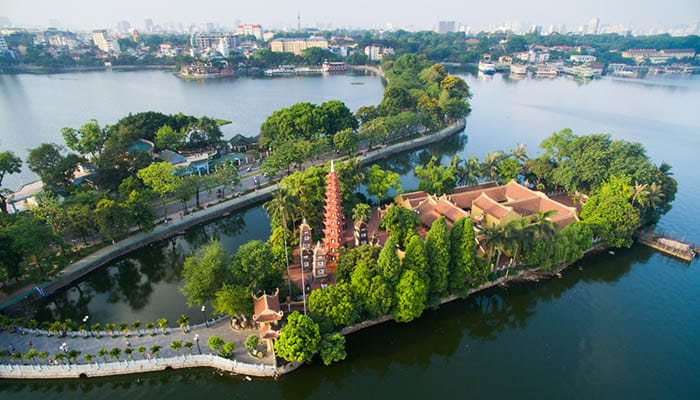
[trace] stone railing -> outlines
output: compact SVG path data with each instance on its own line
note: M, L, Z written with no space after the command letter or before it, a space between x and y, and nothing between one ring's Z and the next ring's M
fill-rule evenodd
M167 358L157 358L138 360L123 360L116 362L96 362L88 364L72 364L52 365L40 364L26 365L0 364L0 378L15 379L54 379L100 377L161 371L171 369L206 367L214 368L230 373L260 377L275 377L295 369L299 366L290 364L282 368L278 368L272 365L258 364L252 364L226 359L215 355L204 354L200 355L183 355Z
M128 337L136 335L147 335L151 333L151 330L142 327L137 330L122 331L117 329L109 332L103 330L97 332L92 330L78 331L71 331L63 332L60 336L65 337L77 338L82 337L107 337L105 336L116 337L123 336ZM47 330L27 328L19 326L14 326L14 332L24 335L29 334L36 336L59 336L58 332L51 332ZM229 318L228 316L223 316L195 325L188 325L184 328L185 332L206 327L217 324L222 321ZM152 328L152 334L167 334L172 332L181 330L183 328L175 327L169 327L165 328Z

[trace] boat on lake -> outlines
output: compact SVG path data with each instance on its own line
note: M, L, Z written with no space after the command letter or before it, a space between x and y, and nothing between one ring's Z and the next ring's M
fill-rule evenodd
M522 75L526 75L528 70L528 69L527 65L521 64L512 64L510 67L510 72L511 74Z
M230 68L228 62L222 59L220 66L213 65L212 62L197 62L190 64L186 64L181 66L177 76L187 79L213 79L230 77L234 77L234 70Z
M555 77L559 75L559 71L558 70L555 66L547 64L543 64L538 66L536 72L536 76L541 77Z
M485 74L492 74L496 72L496 68L495 64L489 61L483 61L483 60L479 62L478 66L478 70Z
M325 60L322 65L322 72L326 73L333 72L342 72L346 71L348 65L344 62L330 62L326 60Z

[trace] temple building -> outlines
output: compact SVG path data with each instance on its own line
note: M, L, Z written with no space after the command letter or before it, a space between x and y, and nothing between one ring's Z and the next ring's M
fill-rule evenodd
M319 242L313 251L313 278L322 278L327 276L327 258L328 254L324 248Z
M299 228L300 234L300 259L301 263L302 271L307 272L312 271L313 265L312 232L311 228L308 224L305 218Z
M272 296L263 293L260 297L253 295L253 303L254 313L252 319L258 324L260 331L260 337L265 344L268 351L272 351L273 339L279 338L279 332L277 328L278 321L282 319L283 313L281 310L278 295L279 291L278 288Z
M444 215L449 226L462 216L470 216L476 225L487 226L503 226L514 220L542 212L555 212L548 218L561 229L570 223L578 220L576 208L551 199L544 193L532 190L512 180L501 187L492 181L479 185L454 188L454 194L438 197L422 192L407 193L397 196L396 203L415 211L424 226L430 227L433 221Z
M343 236L344 224L342 211L340 185L339 177L334 168L334 163L332 160L330 170L326 178L326 193L324 219L323 240L323 247L326 255L329 261L335 261L339 255L339 249L343 241Z

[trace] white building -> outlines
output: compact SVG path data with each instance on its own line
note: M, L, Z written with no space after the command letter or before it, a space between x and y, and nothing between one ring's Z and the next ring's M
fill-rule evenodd
M261 25L257 24L239 24L237 28L237 34L240 36L254 36L258 40L263 40L263 31Z
M571 55L570 57L570 61L580 63L596 62L596 57L591 55Z
M93 41L98 48L104 52L108 53L112 52L119 55L120 50L119 45L117 39L110 38L106 30L93 30L92 37Z
M385 47L374 45L365 47L364 52L368 57L370 61L381 60L385 55L389 55L394 54L394 49L389 47Z

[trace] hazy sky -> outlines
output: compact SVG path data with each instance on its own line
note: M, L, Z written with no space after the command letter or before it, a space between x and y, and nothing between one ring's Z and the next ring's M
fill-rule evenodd
M156 24L181 23L186 25L208 22L231 26L238 20L242 22L259 23L266 27L296 27L297 12L301 13L302 26L314 27L319 23L325 26L330 23L335 27L357 26L366 27L383 27L390 22L396 27L414 27L418 29L430 29L440 20L455 20L478 29L501 24L506 20L519 21L525 28L532 24L542 25L545 29L551 24L565 24L571 31L595 17L600 18L602 24L622 24L636 28L667 27L700 21L700 0L669 0L661 2L657 0L512 0L483 1L465 0L346 0L342 1L318 0L144 0L0 0L0 16L7 16L15 26L51 26L50 21L58 21L61 28L112 28L121 20L129 21L134 28L141 29L145 18L151 18Z

